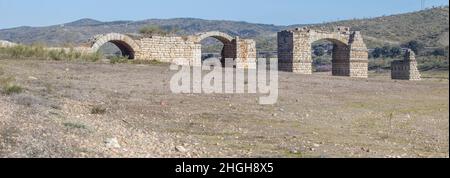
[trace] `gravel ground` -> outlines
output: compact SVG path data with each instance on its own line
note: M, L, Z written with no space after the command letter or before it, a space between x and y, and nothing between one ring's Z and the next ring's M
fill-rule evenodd
M24 88L24 92L8 95L0 93L0 157L179 157L325 157L449 157L449 79L427 79L423 81L392 81L385 75L377 75L368 79L355 79L343 77L333 77L326 73L315 74L311 76L280 72L280 94L278 103L274 105L258 105L258 95L244 94L237 95L221 94L204 95L196 94L172 94L169 89L169 82L173 72L165 65L150 65L112 64L26 60L4 60L0 61L0 78L14 77L16 83Z

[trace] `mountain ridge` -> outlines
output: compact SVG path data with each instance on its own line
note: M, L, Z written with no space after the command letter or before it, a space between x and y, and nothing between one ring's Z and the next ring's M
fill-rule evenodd
M51 46L77 45L85 42L94 35L113 32L120 33L138 33L140 28L150 25L155 25L165 28L177 28L179 35L187 35L207 31L221 31L229 34L233 36L240 36L244 38L251 38L256 40L258 49L263 50L276 50L276 33L283 30L306 26L311 26L311 28L322 28L331 29L335 26L349 26L354 30L358 30L362 32L369 47L371 48L387 44L398 45L413 40L418 40L427 46L431 46L444 47L448 46L448 6L444 6L430 9L402 14L363 19L344 20L342 21L314 24L279 25L256 23L241 21L217 20L207 20L196 18L149 19L136 21L119 21L103 22L95 19L85 18L63 24L41 27L18 27L7 29L0 29L0 39L23 44L42 43Z

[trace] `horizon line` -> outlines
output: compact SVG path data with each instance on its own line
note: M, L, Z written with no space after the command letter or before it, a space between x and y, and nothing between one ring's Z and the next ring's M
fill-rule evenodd
M193 17L184 17L162 18L152 18L132 20L101 20L94 18L88 17L84 17L80 18L64 23L55 24L51 25L38 25L34 26L24 25L12 27L0 28L0 30L6 30L18 28L26 28L24 27L33 28L40 28L47 27L64 25L68 24L82 20L89 20L98 21L99 23L103 23L122 22L120 21L127 22L137 22L151 20L164 20L187 19L191 19L209 21L220 21L237 22L262 25L267 25L281 27L285 27L303 25L301 26L310 25L314 25L328 23L339 22L353 20L357 20L372 19L392 16L399 15L414 13L435 9L444 8L449 8L449 5L442 5L440 6L429 7L424 9L407 12L401 13L395 13L387 15L374 16L370 17L363 17L343 19L339 19L327 21L311 23L307 23L283 24L272 24L268 23L252 22L243 20L221 19L212 19Z

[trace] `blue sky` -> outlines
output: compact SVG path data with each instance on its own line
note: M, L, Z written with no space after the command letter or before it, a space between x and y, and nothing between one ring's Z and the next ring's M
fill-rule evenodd
M0 0L0 29L21 26L44 26L65 23L84 18L90 18L103 21L126 20L140 20L154 18L163 18L190 17L214 20L232 20L281 25L319 23L323 22L356 18L372 17L416 11L421 9L421 0ZM442 5L448 5L449 0L426 0L426 7Z

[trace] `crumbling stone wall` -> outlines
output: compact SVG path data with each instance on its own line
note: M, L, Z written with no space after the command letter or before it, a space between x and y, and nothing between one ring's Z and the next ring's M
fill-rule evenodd
M391 75L392 79L403 80L421 80L421 75L419 71L417 66L417 62L415 57L415 53L411 50L409 49L405 51L404 59L402 60L393 61L391 65Z
M235 57L236 66L240 68L245 68L256 69L256 59L257 55L256 48L256 44L254 40L245 39L241 39L238 37L234 40L233 41L234 45L231 46L236 46L236 59Z
M222 52L223 61L226 58L230 58L235 59L238 67L242 66L246 68L256 67L256 46L254 41L249 39L241 39L238 37L232 37L226 34L219 32L207 32L185 37L175 36L156 36L133 39L129 36L115 33L100 35L95 36L91 41L91 52L95 52L104 44L108 42L114 43L121 51L132 59L145 60L157 60L163 62L174 63L180 65L200 66L202 64L201 57L201 41L208 37L212 37L221 41L224 45Z
M326 40L332 42L334 46L333 51L333 71L333 75L338 76L343 76L367 78L368 76L368 50L359 31L352 31L347 27L338 27L334 32L330 32L318 30L313 30L306 28L299 28L292 30L286 30L278 33L278 47L279 69L285 71L306 74L312 74L312 43L319 40Z

